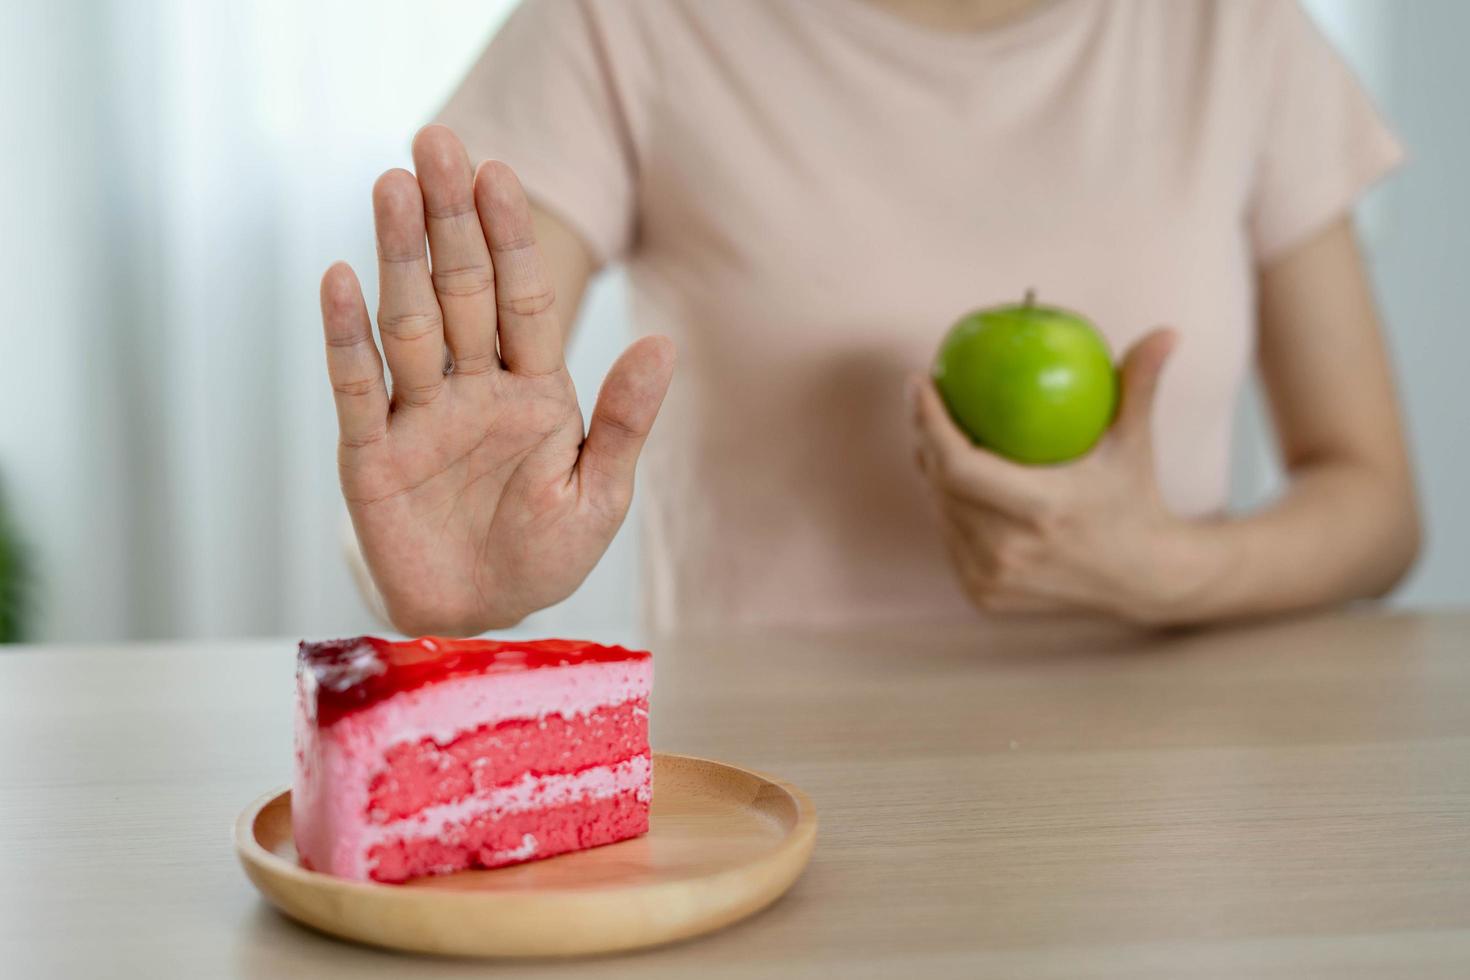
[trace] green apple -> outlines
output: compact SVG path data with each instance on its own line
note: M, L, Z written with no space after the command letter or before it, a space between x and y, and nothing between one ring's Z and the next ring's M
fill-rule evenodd
M1036 305L1030 292L1023 303L971 312L953 326L940 347L933 368L933 380L954 419L976 443L1013 460L1033 464L1060 463L1086 454L1112 422L1118 398L1119 380L1105 340L1085 318L1066 310Z

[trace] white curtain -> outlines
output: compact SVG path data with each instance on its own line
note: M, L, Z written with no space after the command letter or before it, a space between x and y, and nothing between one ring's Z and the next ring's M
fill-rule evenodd
M347 632L373 626L341 559L342 515L334 467L335 424L325 383L317 311L317 279L330 260L347 258L375 291L369 189L379 171L408 162L409 137L443 99L513 4L467 0L220 4L24 0L7 5L0 51L6 105L5 286L13 274L21 297L3 327L0 474L40 567L41 639ZM620 338L618 293L595 294L577 367L585 401ZM568 629L592 619L631 617L630 576L611 568L558 621ZM630 564L625 543L611 564Z

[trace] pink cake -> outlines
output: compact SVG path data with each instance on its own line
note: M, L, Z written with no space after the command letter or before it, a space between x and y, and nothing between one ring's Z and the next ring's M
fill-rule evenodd
M428 638L399 642L364 637L300 645L297 676L296 759L291 808L296 846L303 866L348 878L396 883L420 875L502 866L623 840L646 832L652 790L647 711L653 669L650 653L569 640L514 642Z

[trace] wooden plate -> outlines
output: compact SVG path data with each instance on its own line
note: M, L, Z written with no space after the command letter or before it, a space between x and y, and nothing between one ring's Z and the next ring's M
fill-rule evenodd
M265 897L286 915L322 931L359 942L415 952L476 956L565 956L634 949L691 937L731 924L767 906L787 890L805 867L814 843L817 821L810 801L798 788L733 766L692 757L655 753L651 830L642 838L507 868L422 878L399 885L354 882L300 868L292 839L289 791L265 795L246 809L236 821L236 848L246 873Z

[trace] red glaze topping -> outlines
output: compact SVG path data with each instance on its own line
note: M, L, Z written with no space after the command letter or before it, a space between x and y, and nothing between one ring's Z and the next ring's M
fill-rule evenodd
M575 640L557 639L514 641L428 637L394 642L370 636L311 643L304 641L299 644L298 671L310 671L317 682L316 716L318 726L325 727L342 718L399 693L457 677L494 673L506 673L594 662L640 661L651 657L648 652Z

